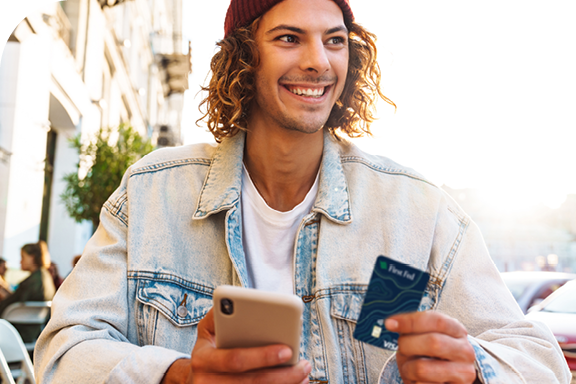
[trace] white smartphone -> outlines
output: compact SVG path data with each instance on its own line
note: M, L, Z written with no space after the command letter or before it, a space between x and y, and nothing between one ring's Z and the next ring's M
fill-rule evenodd
M216 346L220 348L258 347L274 344L284 344L292 348L292 359L281 365L295 365L298 361L300 340L302 329L303 302L298 296L239 287L224 285L216 288L213 297Z

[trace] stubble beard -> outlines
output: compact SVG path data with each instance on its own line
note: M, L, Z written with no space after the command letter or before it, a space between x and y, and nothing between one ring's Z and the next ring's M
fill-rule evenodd
M312 134L317 132L323 128L325 123L328 119L328 115L324 118L318 118L308 121L304 121L295 119L288 116L283 115L278 119L276 119L279 126L287 130L299 132L307 134ZM313 112L313 108L310 108L311 112Z
M310 106L305 108L303 112L309 112L312 114L317 113L317 115L307 121L304 117L300 118L295 116L291 116L281 111L275 106L269 105L265 99L267 97L259 95L256 101L262 110L267 110L275 123L280 127L286 130L308 134L313 134L322 129L328 120L332 110L325 116L319 115L321 111L317 111L318 107Z
M272 103L269 103L267 96L258 91L266 87L259 83L259 78L256 76L256 93L257 91L256 102L262 111L267 111L277 125L282 128L287 130L309 134L315 133L322 129L329 118L334 105L325 116L320 115L320 111L321 107L315 106L308 106L304 108L304 113L309 112L318 114L308 121L303 118L299 118L285 113ZM332 76L322 76L318 77L308 76L294 77L284 76L278 81L285 82L303 82L312 83L329 82L336 83L338 79Z

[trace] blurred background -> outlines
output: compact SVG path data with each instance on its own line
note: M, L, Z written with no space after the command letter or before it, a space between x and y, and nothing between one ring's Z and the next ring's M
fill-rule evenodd
M419 172L448 192L480 226L493 260L500 271L553 271L576 272L576 116L573 111L576 103L576 25L571 18L576 8L574 2L490 1L470 5L455 1L418 1L404 2L351 0L357 20L377 35L383 92L397 104L397 110L381 101L373 128L374 137L355 140L366 151L384 155ZM43 239L64 276L71 270L74 256L81 253L94 228L89 220L77 222L67 211L61 197L66 187L63 176L72 172L86 173L89 161L79 167L80 155L67 140L78 135L87 141L101 128L128 124L143 137L147 137L156 148L214 140L204 127L194 124L201 115L197 108L203 96L199 91L208 74L210 60L223 33L223 20L229 0L72 0L57 2L39 1L15 27L3 49L0 65L0 254L14 273L18 271L21 245ZM6 16L12 3L4 0L0 5Z

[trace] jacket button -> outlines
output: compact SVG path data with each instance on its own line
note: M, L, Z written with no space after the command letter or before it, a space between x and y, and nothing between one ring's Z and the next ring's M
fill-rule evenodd
M182 305L178 307L177 311L177 315L180 317L186 317L188 313L186 306Z

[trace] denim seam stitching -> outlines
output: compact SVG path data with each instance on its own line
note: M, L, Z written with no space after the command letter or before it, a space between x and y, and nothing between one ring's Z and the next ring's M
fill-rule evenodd
M433 288L433 292L431 289L430 293L434 295L432 296L431 296L434 300L433 305L428 309L433 310L437 308L442 291L443 283L443 281L442 280L442 285L434 285Z
M225 237L227 250L229 255L234 255L232 247L234 243L234 238L233 223L230 222L235 218L233 216L239 208L235 205L226 213L225 224ZM246 264L244 264L244 269L241 271L237 262L232 262L232 265L239 279L243 286L247 286L249 282L245 281L247 276ZM241 217L236 225L238 227L242 225L242 220ZM245 254L242 248L239 251L241 255ZM244 274L241 272L245 272Z
M124 188L123 192L118 195L116 199L111 202L112 206L116 207L120 205L120 201L122 200L125 195L127 195L127 192Z
M365 158L353 156L345 156L341 158L342 163L359 163L365 165L374 170L385 173L394 175L405 176L409 177L413 179L421 181L437 188L437 186L431 182L417 175L401 169L387 168L382 167L368 161Z
M356 324L357 322L357 321L350 318L346 318L342 316L337 313L335 313L331 311L330 316L336 319L349 322Z
M123 211L124 204L128 201L128 197L127 193L124 193L118 200L117 212L116 213L126 224L127 226L128 220L128 216Z
M201 211L200 208L202 205L202 198L206 189L208 186L208 184L214 163L212 160L209 165L209 168L206 174L202 187L198 196L197 209L195 213L193 214L193 218L197 217L202 218L207 216L211 213L210 212ZM213 214L223 210L227 208L225 207L219 207L221 208L217 211L212 213Z
M158 318L160 311L155 311L152 315L153 319L153 326L150 327L149 334L149 340L151 341L152 345L156 345L156 336L158 325Z
M348 224L352 222L351 215L350 213L345 213L337 217L332 216L329 212L322 208L317 207L313 207L313 212L316 212L324 214L324 216L328 218L329 220L338 224ZM346 211L349 212L349 210Z
M144 304L140 303L136 305L136 309L137 331L137 336L139 344L139 346L143 346L144 344L144 339L142 333L142 329L143 331L145 321L144 320L144 315L143 311L144 311L143 305ZM138 281L135 288L138 293L140 281Z
M326 357L327 356L326 347L324 340L325 340L323 327L323 323L324 322L320 321L320 316L318 316L318 326L320 337L322 349L322 358L324 365L324 371L323 373L328 383L330 382L330 371L328 367L328 361ZM316 301L316 313L319 314L320 312L318 307L318 303Z
M461 217L454 213L452 209L448 208L451 212L455 214L457 218L460 223L458 234L454 240L453 244L447 257L443 264L442 268L438 276L441 280L442 284L439 288L443 288L447 277L452 267L465 234L469 224L469 222L465 217ZM438 301L440 298L438 296Z
M197 218L202 219L211 215L213 215L219 213L223 211L231 210L233 208L237 205L239 199L237 198L230 203L231 204L221 206L217 209L215 209L210 211L206 211L196 210L201 214L197 215L195 214L193 218Z
M354 360L357 364L356 368L357 378L357 383L366 383L368 375L366 367L366 360L364 348L363 344L357 340L353 338L353 334L354 330L350 329L350 334L352 341L352 348L354 355L355 359Z
M200 312L198 316L189 318L191 320L184 320L178 321L177 318L173 316L173 312L161 302L157 300L151 298L143 294L141 296L137 294L137 298L144 298L150 300L142 304L151 306L157 309L157 311L164 313L168 319L178 326L183 326L192 325L196 323L202 319L208 311L204 312ZM157 305L165 309L165 311L156 306Z
M212 297L214 288L209 286L197 283L193 283L178 277L178 276L173 274L167 273L159 273L144 271L138 271L128 270L127 273L127 279L132 280L136 280L147 279L157 281L169 282L179 286L183 288L189 289L196 292L206 294Z
M107 210L111 215L119 220L128 228L128 222L127 224L128 219L127 215L121 212L123 204L127 201L127 193L125 192L119 196L120 197L113 202L109 200L104 203L103 208ZM119 203L122 198L125 200L119 205Z
M187 165L211 165L212 161L211 159L199 158L194 158L192 159L186 159L176 160L158 163L153 164L141 167L134 169L130 172L130 178L134 175L139 174L154 172L170 168L182 166Z
M346 380L344 381L347 382L350 374L349 372L348 361L350 359L347 347L345 349L346 343L344 342L345 338L343 327L345 326L340 321L336 321L336 329L338 337L338 341L343 348L340 348L341 352L341 360L343 372L343 376Z
M461 223L462 224L467 224L469 220L468 219L466 215L461 212L450 206L447 206L447 209L453 214L454 214Z
M336 288L334 287L318 289L313 295L315 299L319 299L333 295L331 294L351 293L358 294L365 293L367 289L368 285L366 284L351 284Z

